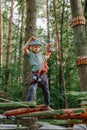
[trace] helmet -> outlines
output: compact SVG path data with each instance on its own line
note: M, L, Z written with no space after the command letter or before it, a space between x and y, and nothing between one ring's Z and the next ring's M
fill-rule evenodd
M41 42L38 40L36 39L32 41L29 43L29 47L31 45L40 45L41 47Z

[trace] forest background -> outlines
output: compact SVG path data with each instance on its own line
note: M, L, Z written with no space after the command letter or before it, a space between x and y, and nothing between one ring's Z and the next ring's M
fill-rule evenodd
M76 56L74 38L72 24L71 25L72 21L71 9L69 0L59 0L55 1L49 0L47 4L46 0L42 0L38 1L38 0L36 2L37 15L36 16L36 26L35 35L42 43L42 47L41 49L43 53L45 52L45 48L48 43L48 41L52 43L52 48L53 52L49 61L48 60L50 68L48 74L49 82L50 82L51 104L54 109L58 108L73 107L77 107L78 101L81 96L77 93L80 92L80 85L78 71L76 63ZM0 90L2 93L3 98L12 100L13 101L21 101L25 100L25 98L26 92L24 91L25 87L24 83L25 73L26 75L32 71L27 72L24 68L24 62L25 62L24 58L24 54L22 50L22 48L26 41L25 39L26 35L25 31L26 27L26 1L24 0L7 0L9 1L4 0L2 1L0 0L1 13L0 17L1 21L0 26L0 41L1 45L0 49L1 51L0 60L1 58L0 67ZM37 104L43 104L43 100L42 91L38 88L37 95ZM83 0L82 3L84 13L85 13L86 1ZM71 90L72 94L68 94ZM47 16L47 11L49 11L49 12ZM61 59L60 57L61 54Z

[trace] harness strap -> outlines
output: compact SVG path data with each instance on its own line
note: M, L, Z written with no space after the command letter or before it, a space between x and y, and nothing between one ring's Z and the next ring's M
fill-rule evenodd
M41 75L46 74L46 71L44 70L39 71L41 70L34 72L32 71L33 74Z

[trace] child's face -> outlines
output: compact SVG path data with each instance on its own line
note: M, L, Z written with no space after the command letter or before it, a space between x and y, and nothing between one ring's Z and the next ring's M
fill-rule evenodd
M40 50L40 45L32 45L32 51L36 53L38 53Z

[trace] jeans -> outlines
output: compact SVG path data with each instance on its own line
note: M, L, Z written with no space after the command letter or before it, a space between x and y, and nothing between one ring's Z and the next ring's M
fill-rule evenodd
M42 89L44 98L45 105L48 106L50 105L50 93L49 88L48 79L46 74L43 74L39 76L40 80L41 81L34 81L35 74L32 74L31 82L27 95L26 100L30 102L35 100L37 87L40 87Z

